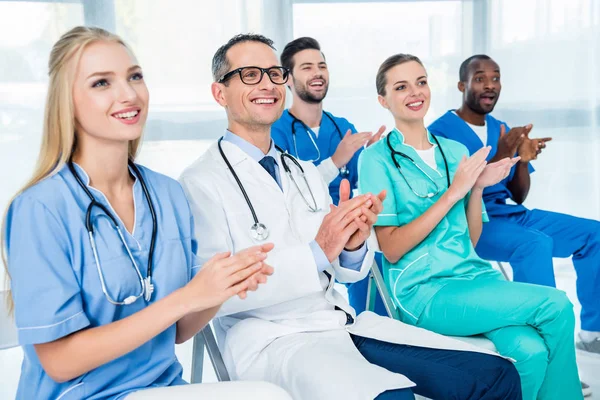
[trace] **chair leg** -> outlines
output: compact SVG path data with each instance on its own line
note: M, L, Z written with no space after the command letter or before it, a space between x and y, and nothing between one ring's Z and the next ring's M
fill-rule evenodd
M201 332L209 357L210 358L218 380L221 382L226 381L230 381L230 377L217 344L217 343L210 325L207 325Z
M190 382L193 384L198 383L202 383L203 366L204 358L204 353L205 341L203 336L200 331L194 336L193 343L192 365L191 368L191 377Z
M504 276L507 281L511 281L511 279L503 265L502 262L498 261L496 262L499 269Z

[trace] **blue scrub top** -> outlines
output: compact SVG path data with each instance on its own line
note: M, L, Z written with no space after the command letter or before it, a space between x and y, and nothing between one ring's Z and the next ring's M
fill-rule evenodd
M497 149L497 144L500 137L500 126L504 124L507 133L511 128L504 122L496 119L489 114L487 114L485 119L487 128L487 143L483 144L481 140L465 121L455 114L455 110L450 110L441 117L432 123L428 128L431 133L437 136L443 137L457 141L466 146L471 154L477 151L485 145L492 147L488 157L488 161L495 156ZM508 215L522 212L527 209L522 205L506 204L506 200L512 198L512 194L507 186L514 176L516 166L514 166L507 178L495 185L485 188L483 196L487 211L489 216L497 216ZM534 172L534 168L529 163L529 173Z
M66 166L58 172L28 189L14 200L7 215L7 243L8 261L19 341L25 351L17 399L120 399L136 389L184 384L181 366L174 353L176 329L174 325L133 351L68 382L58 383L52 380L42 368L33 345L50 342L85 328L98 327L127 317L150 305L142 297L130 305L115 306L109 303L102 291L99 277L85 226L85 214L90 200ZM148 188L156 212L157 234L153 266L153 281L155 289L151 302L155 302L185 285L198 270L192 216L181 186L174 180L140 166L140 170ZM98 207L94 207L93 220L97 250L109 294L118 301L140 292L140 282L123 245L109 219ZM152 230L152 218L138 178L134 184L135 224L131 235L118 220L128 246L143 276L147 276L147 263ZM118 218L105 197L100 191L88 186L97 201L104 205ZM85 184L89 184L89 178L80 166L74 165Z
M318 165L324 160L331 157L335 152L338 146L348 129L353 133L357 132L356 128L344 118L334 116L330 113L326 113L332 117L335 123L325 115L322 116L318 137L310 128L306 130L305 125L298 121L294 122L294 118L290 114L288 110L285 110L280 118L272 125L271 134L272 138L277 145L292 155L302 160L306 161L315 160L319 154L309 136L310 135L315 141L320 152L320 158L312 163ZM351 185L351 189L357 188L358 176L358 158L362 150L362 148L354 154L347 166L349 173L348 179ZM339 201L339 187L343 176L339 175L329 184L329 190L333 203L337 205ZM298 152L296 152L292 135L292 124L294 124L296 135L296 143Z

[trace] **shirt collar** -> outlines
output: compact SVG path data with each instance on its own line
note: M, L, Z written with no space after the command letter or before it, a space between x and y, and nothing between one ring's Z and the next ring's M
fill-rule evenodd
M389 134L394 135L390 138L394 141L394 138L401 145L403 145L414 149L414 147L410 145L405 143L405 139L403 134L396 128L394 128L392 132ZM430 144L434 147L436 147L436 143L433 140L433 139L432 135L428 129L427 130L427 138Z
M272 140L271 141L271 145L269 151L266 155L257 147L244 139L228 130L223 137L223 140L231 143L237 146L255 161L258 162L267 156L271 156L275 161L277 165L277 152Z

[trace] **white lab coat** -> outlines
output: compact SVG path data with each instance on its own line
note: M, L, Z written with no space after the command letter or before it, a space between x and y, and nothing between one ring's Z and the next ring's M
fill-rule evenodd
M259 220L270 229L268 240L276 245L266 260L276 270L268 281L244 300L235 297L223 304L214 323L220 347L227 367L233 379L270 381L286 389L295 399L326 400L337 398L362 400L370 399L387 390L415 386L408 378L372 364L365 360L355 347L348 333L394 343L433 348L495 353L469 344L368 312L359 315L353 324L347 325L345 312L355 317L355 311L333 287L333 279L343 282L355 282L365 278L373 261L373 252L369 250L359 271L342 268L336 260L326 271L334 278L329 280L324 273L319 273L309 243L314 239L331 202L327 186L312 163L301 162L316 199L322 211L315 213L310 211L278 160L282 189L262 167L235 144L223 141L222 148L242 182ZM224 162L216 143L184 172L180 180L189 199L195 221L195 230L198 241L198 256L203 263L218 252L229 251L235 252L257 244L250 234L253 218L239 187ZM298 169L292 162L288 162L296 180L308 200L310 196Z

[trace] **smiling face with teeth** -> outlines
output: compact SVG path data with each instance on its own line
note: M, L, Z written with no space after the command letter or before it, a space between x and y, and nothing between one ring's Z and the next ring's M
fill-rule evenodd
M76 69L73 85L73 101L77 139L79 143L87 142L91 145L110 142L118 142L127 143L140 137L146 120L149 95L147 88L144 82L141 70L132 54L120 43L98 41L89 45L84 49Z
M307 49L299 52L294 55L293 60L292 81L287 83L293 93L299 97L303 101L308 103L315 104L322 102L328 92L329 74L323 54L320 50L312 49Z
M223 83L214 82L211 87L213 96L218 103L225 108L228 119L228 129L236 133L251 131L264 131L269 132L271 126L282 114L285 104L285 85L273 84L265 73L260 82L254 85L247 85L242 82L238 74ZM247 41L236 44L228 50L226 55L231 71L241 67L254 66L264 68L278 66L278 60L273 49L263 43L254 41Z
M427 112L429 107L431 94L427 81L427 75L423 66L419 63L415 61L409 61L392 67L386 74L386 81L384 94L378 96L381 105L390 110L396 121L404 123L409 123L422 121Z

